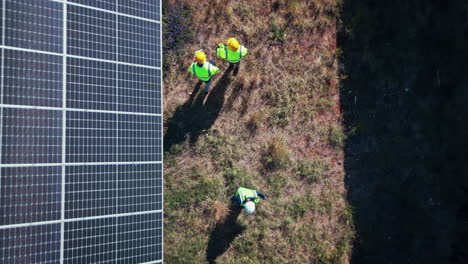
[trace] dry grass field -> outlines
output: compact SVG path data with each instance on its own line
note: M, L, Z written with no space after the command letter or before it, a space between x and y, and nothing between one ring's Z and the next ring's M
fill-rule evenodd
M165 117L165 262L170 263L199 263L212 262L216 259L217 263L347 263L353 234L352 211L345 198L343 159L344 134L339 103L340 68L336 34L340 1L300 1L294 0L272 1L236 1L216 0L199 2L183 1L169 1L165 2L166 30L172 40L165 53L164 97ZM220 66L220 73L214 78L211 91L205 99L197 79L186 72L197 49L202 49ZM216 58L215 47L230 37L236 38L249 49L237 77L226 71L228 64ZM237 214L230 208L230 198L238 186L254 188L266 194L269 201L261 201L255 215Z

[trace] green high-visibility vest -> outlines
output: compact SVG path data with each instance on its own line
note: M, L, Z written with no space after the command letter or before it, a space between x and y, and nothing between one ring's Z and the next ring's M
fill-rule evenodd
M244 207L244 201L248 198L252 199L256 205L259 201L259 197L256 190L248 189L243 187L239 187L235 195L240 197L240 206Z
M215 66L208 62L205 62L202 67L198 66L199 65L195 62L190 66L189 70L192 74L196 75L200 80L205 81L209 81L212 76L219 72L219 69Z
M223 46L218 47L217 50L217 56L231 63L236 63L240 61L247 53L249 51L245 47L241 45L238 50L234 52L230 50L227 46L221 45Z

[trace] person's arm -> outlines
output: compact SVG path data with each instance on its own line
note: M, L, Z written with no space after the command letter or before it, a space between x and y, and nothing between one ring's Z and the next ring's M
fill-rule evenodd
M245 57L247 55L248 49L246 47L242 46L242 55L241 53L242 57Z
M219 42L218 47L216 50L217 56L223 59L227 58L226 57L225 47L224 44L220 43Z
M263 199L266 200L267 198L265 195L258 191L257 190L257 195Z
M215 66L212 64L211 67L211 75L214 75L218 73L219 72L219 68Z

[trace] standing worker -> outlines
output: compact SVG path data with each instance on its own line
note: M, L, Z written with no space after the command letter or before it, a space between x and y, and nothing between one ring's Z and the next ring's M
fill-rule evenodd
M235 71L234 74L237 75L240 66L240 62L242 58L246 56L248 50L244 46L240 45L238 41L234 38L229 38L227 41L227 46L221 43L218 44L217 52L217 56L225 60L230 63L228 70L232 70L233 67L235 67Z
M243 187L239 187L235 195L231 197L231 200L236 203L243 207L246 212L246 213L251 214L255 211L256 203L257 205L259 201L259 197L265 200L267 199L265 195L257 191L252 189L248 189Z
M206 62L206 54L201 50L195 52L195 62L192 63L189 69L190 72L196 76L202 81L206 83L205 90L205 94L209 93L209 89L211 84L211 79L213 75L218 74L219 70L216 66L215 62L212 59L208 62Z

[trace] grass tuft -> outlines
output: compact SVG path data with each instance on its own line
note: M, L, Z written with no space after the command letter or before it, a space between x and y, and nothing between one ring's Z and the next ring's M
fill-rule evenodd
M283 127L283 128L287 126L290 122L290 117L291 109L287 107L281 107L279 108L275 108L271 110L270 119L271 124L274 126Z
M283 139L278 137L274 137L271 141L267 149L265 157L265 163L267 168L273 170L279 170L284 169L291 163L289 151Z
M243 169L238 166L231 160L226 160L221 163L224 170L222 175L225 181L225 184L229 193L235 193L236 189L241 186L253 186L254 181L252 178L252 176Z
M334 147L338 149L342 149L344 147L346 138L346 135L341 127L333 126L331 126L329 130L328 137L329 144Z
M307 180L308 183L317 183L319 182L324 178L326 174L328 169L326 165L320 160L302 160L298 162L297 168L297 172L298 176L302 178Z
M288 180L288 175L284 172L275 172L277 173L272 173L267 176L267 181L269 185L270 192L269 194L274 196L278 196L282 193L284 188L286 187Z
M317 100L315 104L315 108L319 111L327 111L333 107L334 103L328 98L321 98Z
M248 129L252 132L254 132L258 129L262 127L266 119L266 115L263 111L259 111L251 114L246 124Z
M317 200L311 193L307 195L297 197L289 202L286 206L287 209L290 216L296 219L303 216L307 212L315 209L319 206L319 202Z
M296 13L300 12L303 5L301 0L286 0L287 7L288 11L293 12L291 13Z
M269 35L270 39L274 41L279 43L283 43L285 40L286 32L285 34L285 29L275 22L272 22L270 26L270 30Z
M177 186L171 189L171 191L165 194L166 203L165 207L169 210L177 210L181 208L185 208L191 206L198 206L201 202L209 200L216 199L221 189L220 186L220 182L212 179L202 177L198 182L187 188L177 188Z

